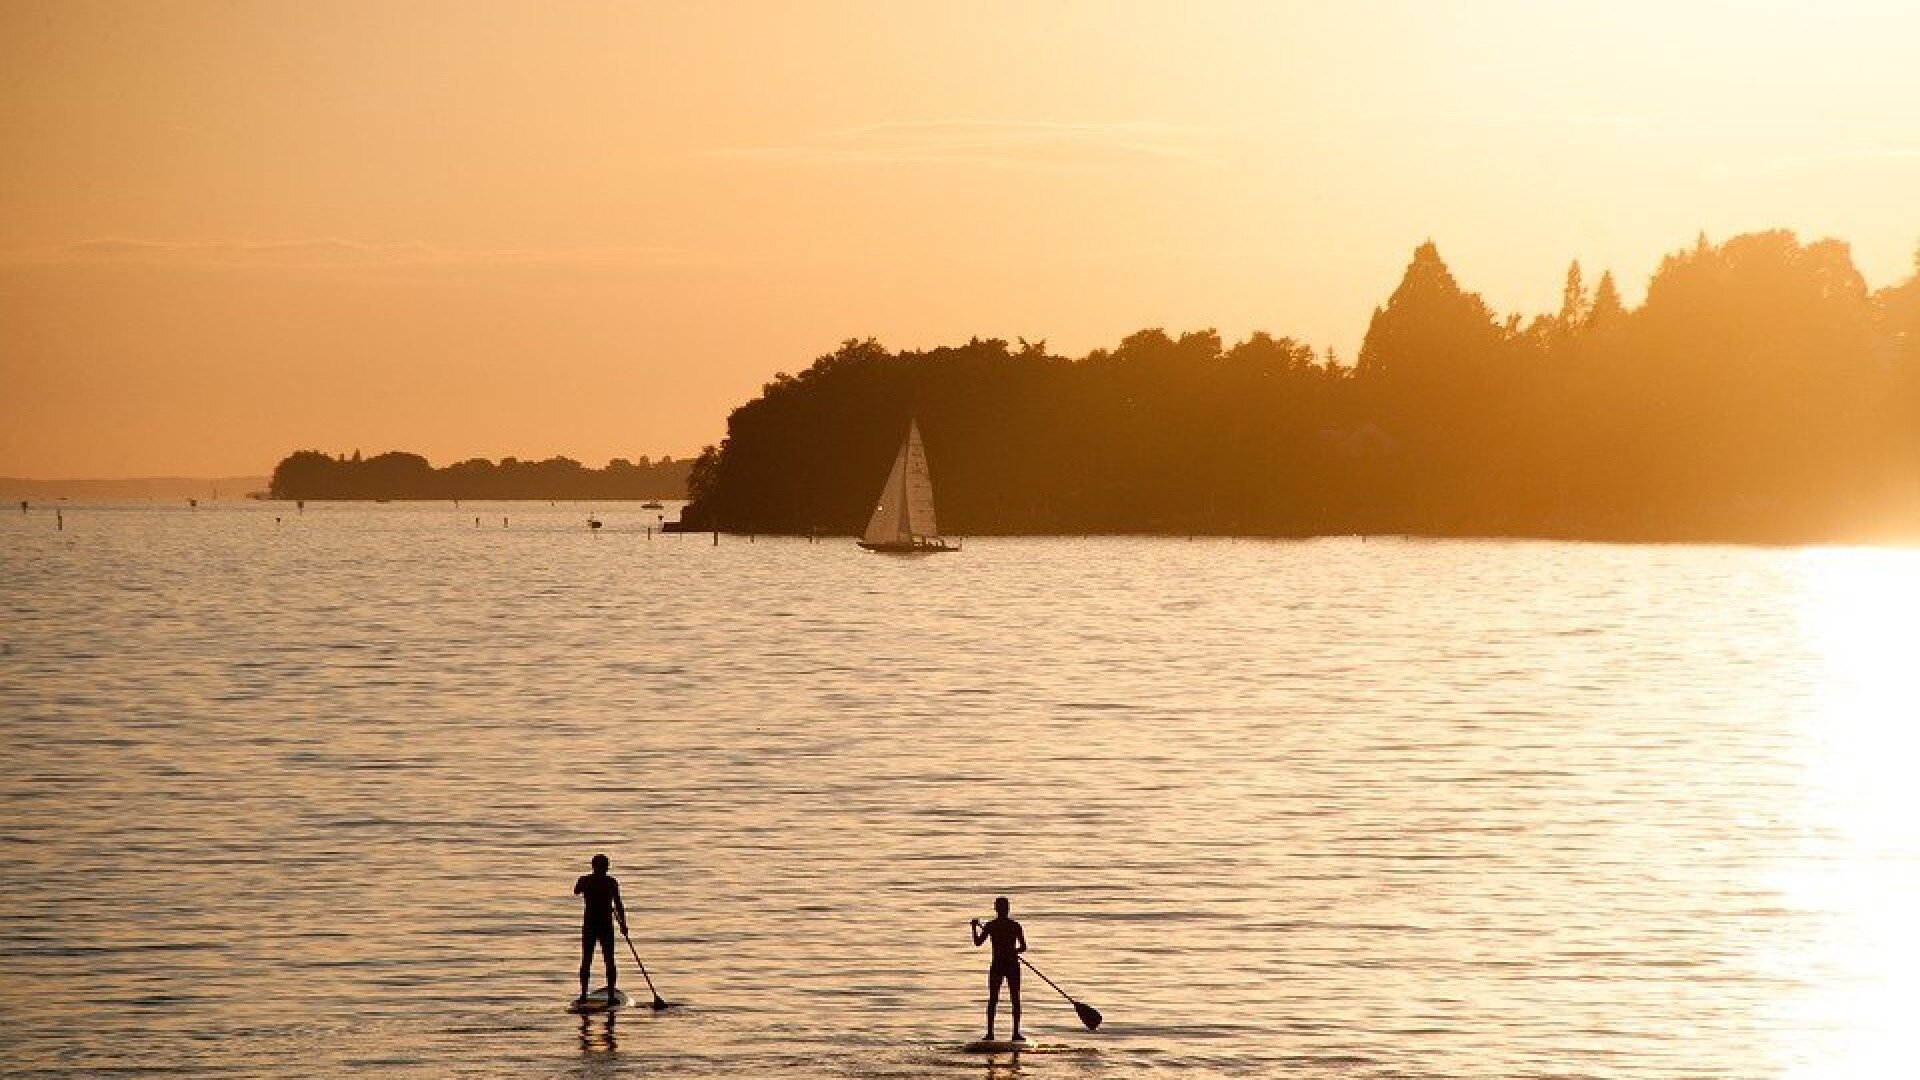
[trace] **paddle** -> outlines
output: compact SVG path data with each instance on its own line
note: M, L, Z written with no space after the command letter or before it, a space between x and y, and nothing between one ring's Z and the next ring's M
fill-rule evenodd
M633 956L650 991L653 995L651 1006L654 1011L661 1011L671 1006L658 994L653 985L644 965L627 933L626 927L622 925L622 936L628 945L630 952Z
M1072 1005L1084 1026L1090 1031L1097 1030L1103 1019L1101 1013L1091 1006L1075 1000L1022 955L1019 960L1024 964Z

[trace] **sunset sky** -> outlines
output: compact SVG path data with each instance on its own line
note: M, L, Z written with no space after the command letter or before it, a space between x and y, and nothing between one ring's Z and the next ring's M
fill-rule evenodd
M0 2L0 475L50 477L264 473L289 450L413 449L431 458L686 455L721 437L727 410L846 338L875 336L895 348L1018 335L1074 356L1145 326L1286 334L1350 355L1417 244L1433 238L1461 281L1503 312L1553 309L1568 259L1615 272L1632 302L1661 255L1692 240L1775 226L1848 241L1872 285L1905 279L1920 239L1920 5L1905 3L766 3L30 3Z

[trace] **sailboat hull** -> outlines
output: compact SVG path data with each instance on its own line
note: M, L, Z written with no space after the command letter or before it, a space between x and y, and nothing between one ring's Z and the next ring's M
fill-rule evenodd
M858 543L861 548L880 554L907 555L927 555L961 550L957 545L949 545L943 541L893 542L870 542L862 540Z

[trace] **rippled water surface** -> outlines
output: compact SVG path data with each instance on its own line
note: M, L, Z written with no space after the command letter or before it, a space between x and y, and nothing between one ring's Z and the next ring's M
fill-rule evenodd
M1912 1075L1907 1033L1919 995L1920 804L1911 775L1920 747L1920 552L1336 540L981 539L938 559L886 559L837 541L647 536L652 512L601 508L607 529L588 532L585 506L66 506L0 514L0 1069L12 1075L355 1076L825 1076L1759 1077ZM565 1013L578 953L573 878L603 849L625 887L637 945L673 1011L586 1020ZM985 961L966 929L1004 891L1043 971L1108 1017L1093 1034L1040 981L1028 979L1028 1028L1069 1053L1000 1061L951 1052L981 1029Z

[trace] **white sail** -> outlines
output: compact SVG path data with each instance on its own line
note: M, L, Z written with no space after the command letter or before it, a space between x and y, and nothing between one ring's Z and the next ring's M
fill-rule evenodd
M932 538L940 535L935 513L929 467L924 447L916 421L910 421L905 454L905 481L908 528L911 536Z
M909 430L893 463L863 537L868 544L909 544L917 537L935 537L939 535L933 503L932 489L925 451L916 422L910 421Z

